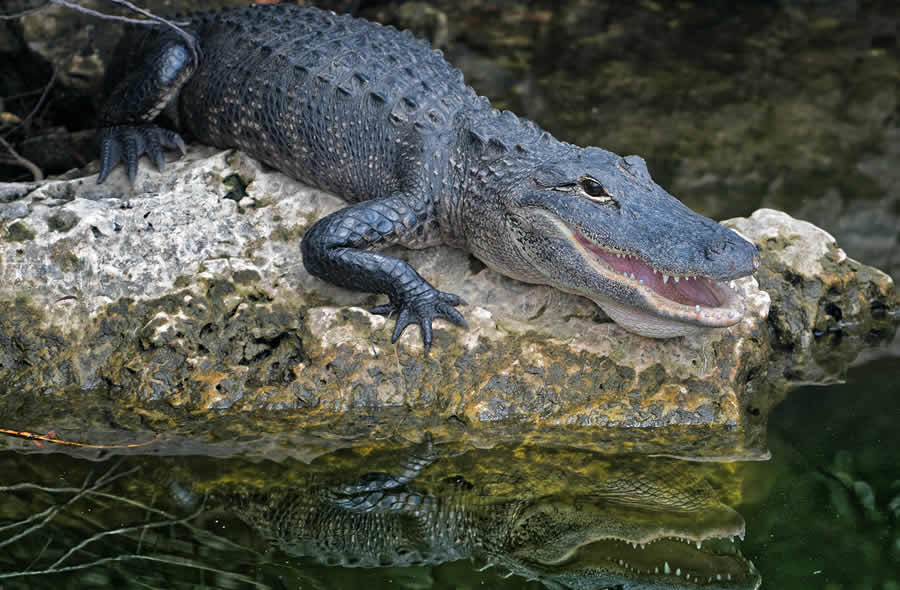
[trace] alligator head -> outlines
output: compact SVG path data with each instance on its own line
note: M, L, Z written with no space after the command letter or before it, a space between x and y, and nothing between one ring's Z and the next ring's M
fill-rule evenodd
M760 264L756 247L729 229L689 209L652 180L643 159L637 156L622 157L599 148L582 148L558 143L553 155L532 167L530 172L506 187L501 198L511 245L503 257L501 271L526 281L546 284L593 299L616 322L628 330L646 336L662 338L684 335L705 327L726 327L739 322L743 315L743 300L727 282L753 273Z
M743 518L727 506L710 504L690 509L663 509L609 498L585 496L565 499L544 498L524 508L517 516L509 536L514 542L494 564L526 578L540 580L545 586L554 590L595 590L620 587L635 590L673 590L716 589L754 590L761 585L761 578L752 563L743 557L733 540L744 535Z

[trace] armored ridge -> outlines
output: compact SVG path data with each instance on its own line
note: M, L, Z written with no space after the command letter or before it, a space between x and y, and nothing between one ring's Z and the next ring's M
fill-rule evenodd
M693 212L653 182L642 159L559 142L533 124L497 110L463 83L462 75L422 41L388 27L311 8L275 5L190 16L193 46L171 30L155 29L120 52L123 64L111 69L111 96L101 116L101 183L120 159L133 179L141 152L162 164L162 148L182 146L179 136L150 123L167 106L183 130L205 143L240 149L305 182L343 196L353 204L317 222L302 239L303 263L312 274L344 287L387 294L390 302L372 311L397 316L394 341L410 322L420 325L427 350L432 341L432 321L440 317L465 326L458 296L436 290L405 262L372 250L392 243L417 248L443 243L466 248L498 272L529 282L547 284L594 299L616 322L637 333L658 337L679 336L703 327L723 327L739 321L744 311L739 297L724 282L754 272L759 260L754 247L733 232Z

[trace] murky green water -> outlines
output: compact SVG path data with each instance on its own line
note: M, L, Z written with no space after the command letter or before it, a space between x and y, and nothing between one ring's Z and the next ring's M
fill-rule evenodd
M455 454L416 443L391 453L363 454L346 450L321 457L309 464L200 457L134 457L95 462L71 459L62 454L0 454L0 588L126 588L646 588L695 587L687 576L706 582L723 574L727 579L699 587L749 588L761 579L765 588L865 588L891 590L900 585L900 429L900 401L894 359L885 358L852 369L845 384L796 390L772 413L770 424L772 461L734 464L692 463L666 458L604 456L585 452L527 448L504 448ZM667 567L682 576L648 574ZM714 539L744 536L744 542Z
M900 389L897 382L897 359L887 358L858 367L849 372L847 383L835 386L802 388L790 394L788 400L774 411L770 420L771 462L758 465L759 489L740 510L748 520L748 536L744 552L755 559L769 588L853 588L892 589L900 587L900 431Z

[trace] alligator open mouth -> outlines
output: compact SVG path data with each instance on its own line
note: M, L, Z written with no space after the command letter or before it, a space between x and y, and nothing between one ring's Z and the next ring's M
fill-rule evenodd
M738 293L726 283L697 275L681 275L657 268L636 255L612 250L601 247L582 234L567 228L569 238L592 268L604 276L620 283L627 284L642 296L644 305L639 309L625 311L623 306L614 304L613 319L641 334L641 326L648 323L655 323L652 329L657 329L658 320L648 318L654 316L680 324L707 327L726 327L737 323L743 316L744 309L742 299ZM677 335L677 328L666 328L665 335ZM620 319L623 314L630 317L631 322ZM597 302L609 313L607 305ZM650 336L658 335L654 333L644 333Z
M661 538L645 544L631 543L615 539L596 540L581 546L564 560L554 564L543 564L556 568L557 574L563 571L582 572L595 571L618 575L628 579L642 580L649 585L670 588L729 588L751 590L759 587L761 579L752 562L743 557L740 551L731 539L712 539L703 542L677 538Z

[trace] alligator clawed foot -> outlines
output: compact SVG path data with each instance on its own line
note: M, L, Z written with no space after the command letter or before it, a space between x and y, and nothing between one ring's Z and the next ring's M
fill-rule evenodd
M454 294L431 289L422 293L371 308L369 313L390 316L397 312L397 319L391 340L392 345L398 340L407 326L414 323L421 327L426 356L429 352L433 341L433 333L432 322L438 318L445 319L456 325L467 329L468 325L463 315L454 307L467 304L462 298Z
M180 136L175 132L152 125L118 125L101 128L98 134L101 153L97 184L103 183L114 168L121 162L125 164L129 182L133 183L137 172L139 158L145 154L153 161L158 170L162 170L165 164L164 149L179 149L183 156L186 152L186 147Z

